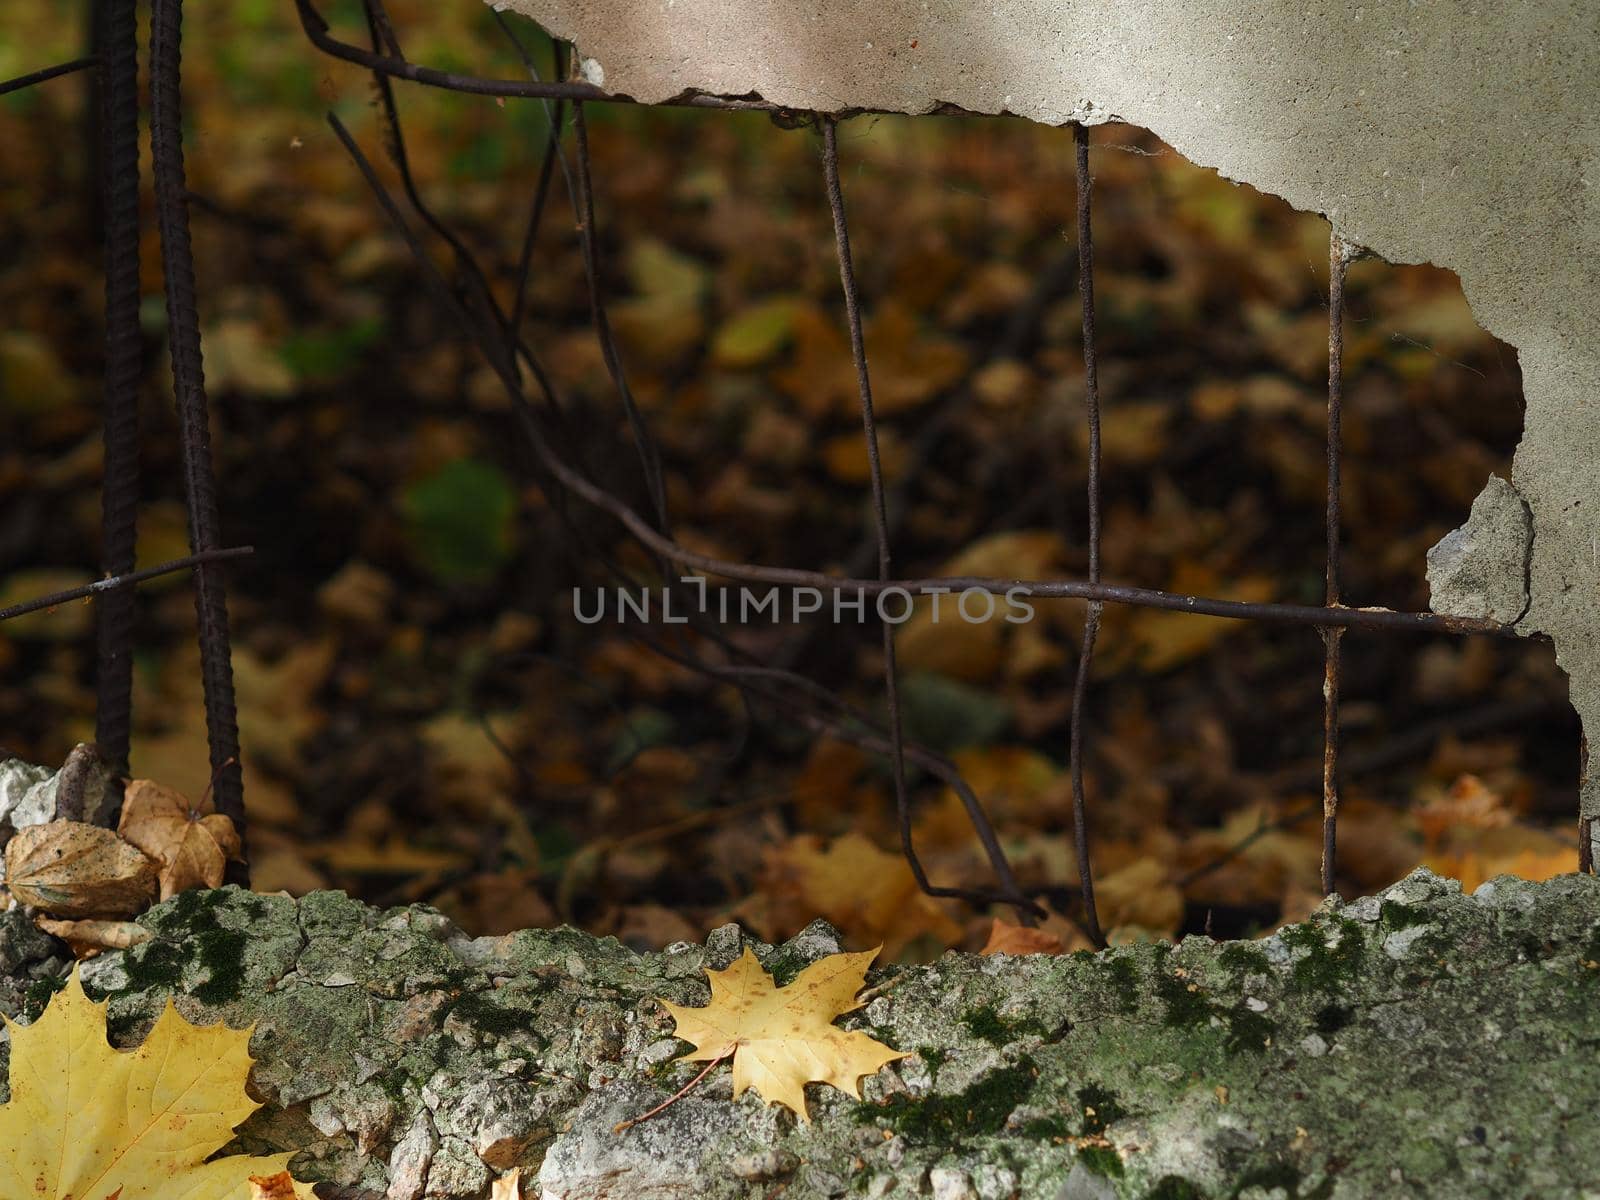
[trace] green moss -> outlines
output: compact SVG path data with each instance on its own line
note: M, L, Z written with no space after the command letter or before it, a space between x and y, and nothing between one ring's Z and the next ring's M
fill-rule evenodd
M948 1051L940 1047L929 1046L919 1048L916 1052L922 1059L931 1073L936 1073L938 1069L948 1057Z
M1127 1113L1114 1093L1097 1085L1090 1085L1078 1090L1076 1097L1079 1112L1083 1117L1082 1134L1089 1135L1101 1133L1112 1123L1124 1117Z
M1012 1030L999 1016L997 1010L991 1006L972 1009L961 1016L961 1024L974 1036L993 1045L999 1046L1007 1044L1011 1040Z
M1266 974L1270 972L1270 963L1265 953L1257 947L1245 942L1234 942L1224 946L1219 955L1219 960L1223 966L1240 974Z
M1124 1174L1124 1167L1120 1156L1113 1148L1100 1146L1086 1146L1079 1150L1076 1156L1076 1161L1081 1162L1088 1170L1097 1175L1115 1178L1122 1178Z
M1394 901L1383 901L1380 911L1380 920L1390 931L1431 923L1432 919L1422 910Z
M1072 1127L1064 1115L1046 1115L1030 1119L1020 1125L1017 1130L1022 1139L1059 1144L1073 1133Z
M1104 960L1105 971L1117 993L1119 1003L1122 1011L1131 1014L1138 1009L1138 974L1136 966L1129 957L1110 957Z
M191 990L194 997L209 1005L220 1006L238 998L244 986L244 954L247 941L246 935L235 930L214 929L198 935L195 940L198 961L206 968L208 979Z
M1164 1177L1156 1183L1152 1190L1145 1194L1144 1200L1207 1200L1207 1194L1192 1182L1179 1176L1170 1175Z
M1365 946L1360 925L1352 920L1336 917L1324 922L1313 922L1285 928L1278 935L1284 944L1304 952L1293 967L1293 981L1304 989L1333 994L1342 992L1348 980L1358 974L1364 957ZM1337 942L1330 947L1327 936L1331 932L1337 932Z
M1225 1045L1230 1052L1261 1052L1266 1049L1276 1031L1275 1025L1265 1017L1243 1006L1239 1006L1223 1015L1229 1029Z
M1213 1007L1195 983L1175 974L1170 964L1170 950L1162 946L1158 953L1155 989L1165 1008L1165 1023L1170 1027L1187 1028L1208 1022L1213 1015Z
M499 1037L524 1032L538 1039L543 1046L549 1044L533 1030L533 1013L497 1002L495 992L474 992L462 994L449 1011L479 1032Z
M175 990L179 985L187 956L181 944L175 941L157 940L144 943L131 950L124 958L124 969L129 982L128 992L147 992L161 990Z
M22 1016L30 1023L39 1018L53 996L66 985L66 977L55 977L36 980L27 985L23 994Z
M1032 1062L1025 1059L1017 1064L994 1071L978 1080L966 1090L956 1095L914 1098L898 1093L879 1106L862 1106L862 1121L881 1121L896 1132L914 1142L945 1146L968 1137L998 1132L1014 1109L1028 1100L1037 1082L1037 1072Z
M1274 1163L1244 1171L1237 1179L1231 1195L1236 1198L1247 1189L1254 1187L1270 1192L1279 1192L1288 1200L1328 1200L1332 1193L1334 1179L1330 1177L1312 1191L1301 1192L1303 1177L1299 1170L1287 1163Z
M1327 1005L1317 1011L1314 1020L1317 1031L1322 1034L1329 1035L1335 1033L1349 1025L1354 1017L1352 1010L1340 1005Z

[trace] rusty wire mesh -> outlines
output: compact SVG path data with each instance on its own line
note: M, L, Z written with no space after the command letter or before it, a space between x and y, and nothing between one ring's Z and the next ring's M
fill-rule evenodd
M536 480L552 500L574 499L614 518L653 557L663 580L687 569L736 581L878 596L886 591L968 590L1087 601L1086 618L1071 689L1068 757L1084 931L1097 943L1105 942L1096 910L1084 765L1089 726L1087 686L1104 604L1118 604L1315 629L1324 643L1321 883L1334 892L1338 827L1341 641L1347 631L1513 636L1512 628L1492 621L1346 605L1340 571L1340 434L1345 272L1358 250L1333 234L1329 250L1325 596L1323 605L1245 602L1108 583L1101 577L1101 398L1096 357L1092 191L1086 128L1075 124L1076 233L1088 428L1087 575L1080 579L897 578L846 208L840 182L838 124L854 112L804 113L749 98L686 95L669 103L702 109L767 112L782 128L811 128L821 135L822 189L830 214L869 469L875 574L854 579L803 568L728 561L690 550L673 538L659 455L627 380L603 296L585 104L632 102L567 77L567 55L555 42L552 80L545 79L505 18L495 15L528 69L528 80L489 79L438 70L408 61L381 0L363 0L371 48L338 39L311 0L295 0L303 29L316 49L371 71L404 204L389 190L349 131L331 112L328 121L441 305L495 371L534 455ZM181 142L180 64L181 0L155 0L152 13L151 104L154 176L193 555L149 570L132 571L138 430L132 394L139 370L137 331L138 188L136 66L132 0L97 5L96 54L0 84L0 94L86 69L99 75L107 311L103 580L0 611L0 620L92 593L98 596L99 654L97 729L102 754L115 766L127 765L132 585L172 570L194 570L210 752L218 808L245 828L222 568L249 547L221 547L208 435ZM659 636L640 634L659 654L738 688L747 703L769 704L810 730L846 740L890 759L902 848L919 885L929 894L1008 904L1029 924L1043 912L1018 882L980 801L949 759L905 737L891 623L882 622L886 720L880 723L795 670L755 660L704 620L694 630L721 653L714 661ZM512 302L503 305L469 247L426 205L412 175L393 81L546 104L549 130L523 236ZM606 368L631 430L650 507L643 513L596 483L567 452L556 383L521 336L537 235L558 179L568 192L577 222L590 315ZM961 799L993 869L996 887L979 890L939 886L928 877L913 845L907 763L947 783ZM414 222L445 245L455 278L436 264ZM620 582L633 579L614 556L592 544L586 550Z

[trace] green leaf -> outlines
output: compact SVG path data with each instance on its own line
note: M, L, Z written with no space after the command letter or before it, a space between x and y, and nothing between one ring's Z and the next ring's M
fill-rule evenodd
M337 377L356 365L363 351L378 338L384 329L382 320L376 316L365 318L344 328L296 334L285 340L279 348L279 356L300 380Z
M492 577L511 556L517 493L507 475L495 465L475 459L459 459L408 487L402 502L411 550L421 565L440 580L450 583L483 583Z
M798 302L794 297L777 297L758 304L736 315L718 330L712 346L712 356L717 366L729 368L745 368L759 365L774 356L787 345L791 337L794 317Z
M917 672L908 674L901 683L900 694L907 736L947 753L965 746L986 744L993 741L1010 723L1011 713L1005 701L992 693L934 673Z

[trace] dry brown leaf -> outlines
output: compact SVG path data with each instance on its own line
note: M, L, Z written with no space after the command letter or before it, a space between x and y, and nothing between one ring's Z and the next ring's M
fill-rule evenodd
M259 1176L253 1175L248 1177L251 1188L251 1200L293 1200L302 1193L297 1190L295 1183L287 1171L282 1171L270 1176Z
M1056 955L1063 953L1064 947L1060 938L1043 930L1017 925L995 918L987 941L979 954L986 955L1004 954L1011 955L1043 954Z
M786 987L778 988L747 946L739 959L724 971L706 971L711 987L711 1004L698 1009L660 1001L675 1020L675 1035L696 1047L685 1059L707 1063L732 1054L734 1098L751 1087L769 1103L780 1103L809 1122L803 1088L807 1082L828 1083L860 1099L860 1079L907 1055L891 1049L861 1032L841 1030L832 1023L837 1017L862 1006L855 994L864 986L866 969L879 951L830 955L806 967Z
M931 897L922 892L902 855L887 853L858 833L842 835L825 848L816 837L799 836L767 855L767 889L775 897L791 898L795 915L821 915L854 939L880 941L891 959L913 938L927 934L946 947L960 937L960 928Z
M56 821L19 829L5 847L6 886L18 900L60 917L110 917L132 915L145 909L155 899L157 863L112 831L80 822Z
M77 958L81 959L91 957L103 950L126 949L149 940L153 936L150 930L133 922L95 919L62 920L40 916L35 923L40 929L68 943Z
M1107 625L1116 632L1118 649L1114 649L1107 666L1132 664L1147 672L1158 673L1174 668L1209 651L1222 638L1245 627L1243 622L1225 618L1196 616L1187 612L1141 609L1115 616ZM1273 579L1263 575L1247 575L1225 578L1201 564L1181 562L1174 567L1167 589L1174 592L1207 595L1229 600L1261 602L1271 599L1276 588Z
M1118 927L1133 927L1171 936L1183 921L1184 895L1169 879L1166 867L1154 858L1146 856L1096 881L1095 891L1101 924L1107 929L1115 931Z
M1438 852L1449 835L1465 832L1474 833L1508 826L1514 819L1502 798L1477 775L1468 773L1459 776L1445 793L1431 798L1415 810L1419 826L1430 853Z
M1531 828L1519 827L1507 831L1476 849L1427 856L1422 864L1438 874L1458 879L1464 892L1470 893L1489 880L1501 875L1510 875L1532 881L1539 882L1577 871L1577 850L1553 836Z
M522 1194L520 1182L520 1168L514 1168L507 1173L496 1178L492 1183L490 1200L519 1200Z
M161 900L195 887L221 887L227 860L240 858L240 839L231 819L215 812L208 796L192 804L181 793L147 779L132 780L126 789L119 827L121 836L161 864L159 874Z

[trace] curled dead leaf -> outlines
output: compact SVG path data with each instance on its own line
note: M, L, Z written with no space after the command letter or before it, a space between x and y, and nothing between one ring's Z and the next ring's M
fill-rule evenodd
M127 949L149 940L153 936L150 930L133 922L95 919L61 920L40 916L35 924L45 932L67 942L79 959L91 957L103 950Z
M215 812L208 797L192 804L179 791L145 779L132 781L127 787L119 827L120 835L159 863L160 898L164 900L188 888L221 886L227 860L240 857L240 839L231 819Z
M12 837L5 847L6 886L19 901L60 917L111 917L133 915L148 906L156 895L157 864L138 848L109 830L80 822L56 821L23 828Z
M1064 946L1060 937L1041 929L1024 927L995 918L987 941L980 953L984 955L1006 954L1011 955L1043 954L1056 955L1063 953Z

